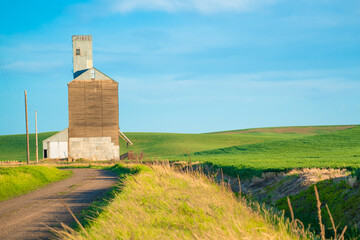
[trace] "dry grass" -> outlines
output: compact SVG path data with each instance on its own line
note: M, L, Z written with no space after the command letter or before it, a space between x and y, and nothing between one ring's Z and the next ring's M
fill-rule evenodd
M321 207L321 203L320 201L319 196L316 185L314 187L316 197L318 213L319 223L320 228L321 232L321 239L324 240L325 240L325 227L322 222Z
M175 171L168 166L157 166L147 167L141 166L142 170L139 174L124 178L124 186L106 209L86 228L86 232L77 232L67 229L58 233L65 239L298 239L299 235L290 232L291 225L288 221L284 221L283 217L279 217L258 204L254 203L249 204L243 198L237 199L225 184L219 185L202 174Z

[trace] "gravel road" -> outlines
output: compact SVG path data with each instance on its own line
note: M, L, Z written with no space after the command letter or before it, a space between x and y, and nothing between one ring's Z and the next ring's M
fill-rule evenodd
M71 169L74 173L69 179L54 183L25 195L14 198L6 201L0 202L0 239L49 239L55 236L50 232L48 227L59 227L61 222L68 224L74 220L70 214L60 202L60 198L66 203L75 214L79 212L90 205L90 203L102 197L107 190L117 182L117 176L112 172L107 170L89 169Z

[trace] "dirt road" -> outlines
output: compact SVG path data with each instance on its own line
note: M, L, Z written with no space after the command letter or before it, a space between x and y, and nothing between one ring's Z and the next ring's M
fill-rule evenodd
M90 203L102 197L105 192L113 185L117 182L117 178L115 174L110 171L94 169L72 169L74 175L68 179L54 183L25 195L14 198L0 203L0 239L48 239L54 236L49 230L47 226L54 227L59 227L60 221L68 225L73 219L70 214L61 203L59 200L62 199L70 208L74 213L78 213L83 209L90 205Z

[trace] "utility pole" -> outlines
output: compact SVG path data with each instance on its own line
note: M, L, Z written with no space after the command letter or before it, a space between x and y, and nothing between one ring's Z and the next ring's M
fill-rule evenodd
M27 147L27 162L28 166L30 164L29 149L29 140L28 123L28 116L27 99L27 92L26 90L24 91L25 95L25 109L26 125L26 131Z
M37 124L37 111L35 111L35 125L36 139L36 163L38 163L38 139Z

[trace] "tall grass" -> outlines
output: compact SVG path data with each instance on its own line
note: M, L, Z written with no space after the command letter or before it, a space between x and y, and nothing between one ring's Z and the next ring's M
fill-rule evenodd
M297 194L290 196L291 201L293 208L293 214L305 224L305 226L310 226L310 230L319 233L324 230L326 237L334 236L334 229L338 230L338 238L343 230L347 228L345 235L346 239L359 239L360 235L358 231L358 224L360 220L360 216L358 213L360 198L360 187L358 184L355 186L350 186L345 180L337 181L330 179L329 180L321 181L315 185ZM285 210L286 216L290 216L289 213L286 198L280 198L275 205L279 210ZM322 223L325 227L320 227L319 218L320 212L322 215Z
M177 172L166 166L157 166L147 167L141 166L142 170L136 175L129 176L124 179L121 188L112 201L103 211L84 231L77 232L68 229L59 233L64 239L296 239L300 236L289 232L290 226L289 222L284 222L283 218L277 216L256 204L257 210L247 204L243 198L239 199L225 187L216 184L203 175L189 174Z
M16 196L27 193L40 187L42 187L52 182L58 181L66 178L71 175L71 171L63 171L53 167L37 166L22 166L18 167L0 167L0 202Z

